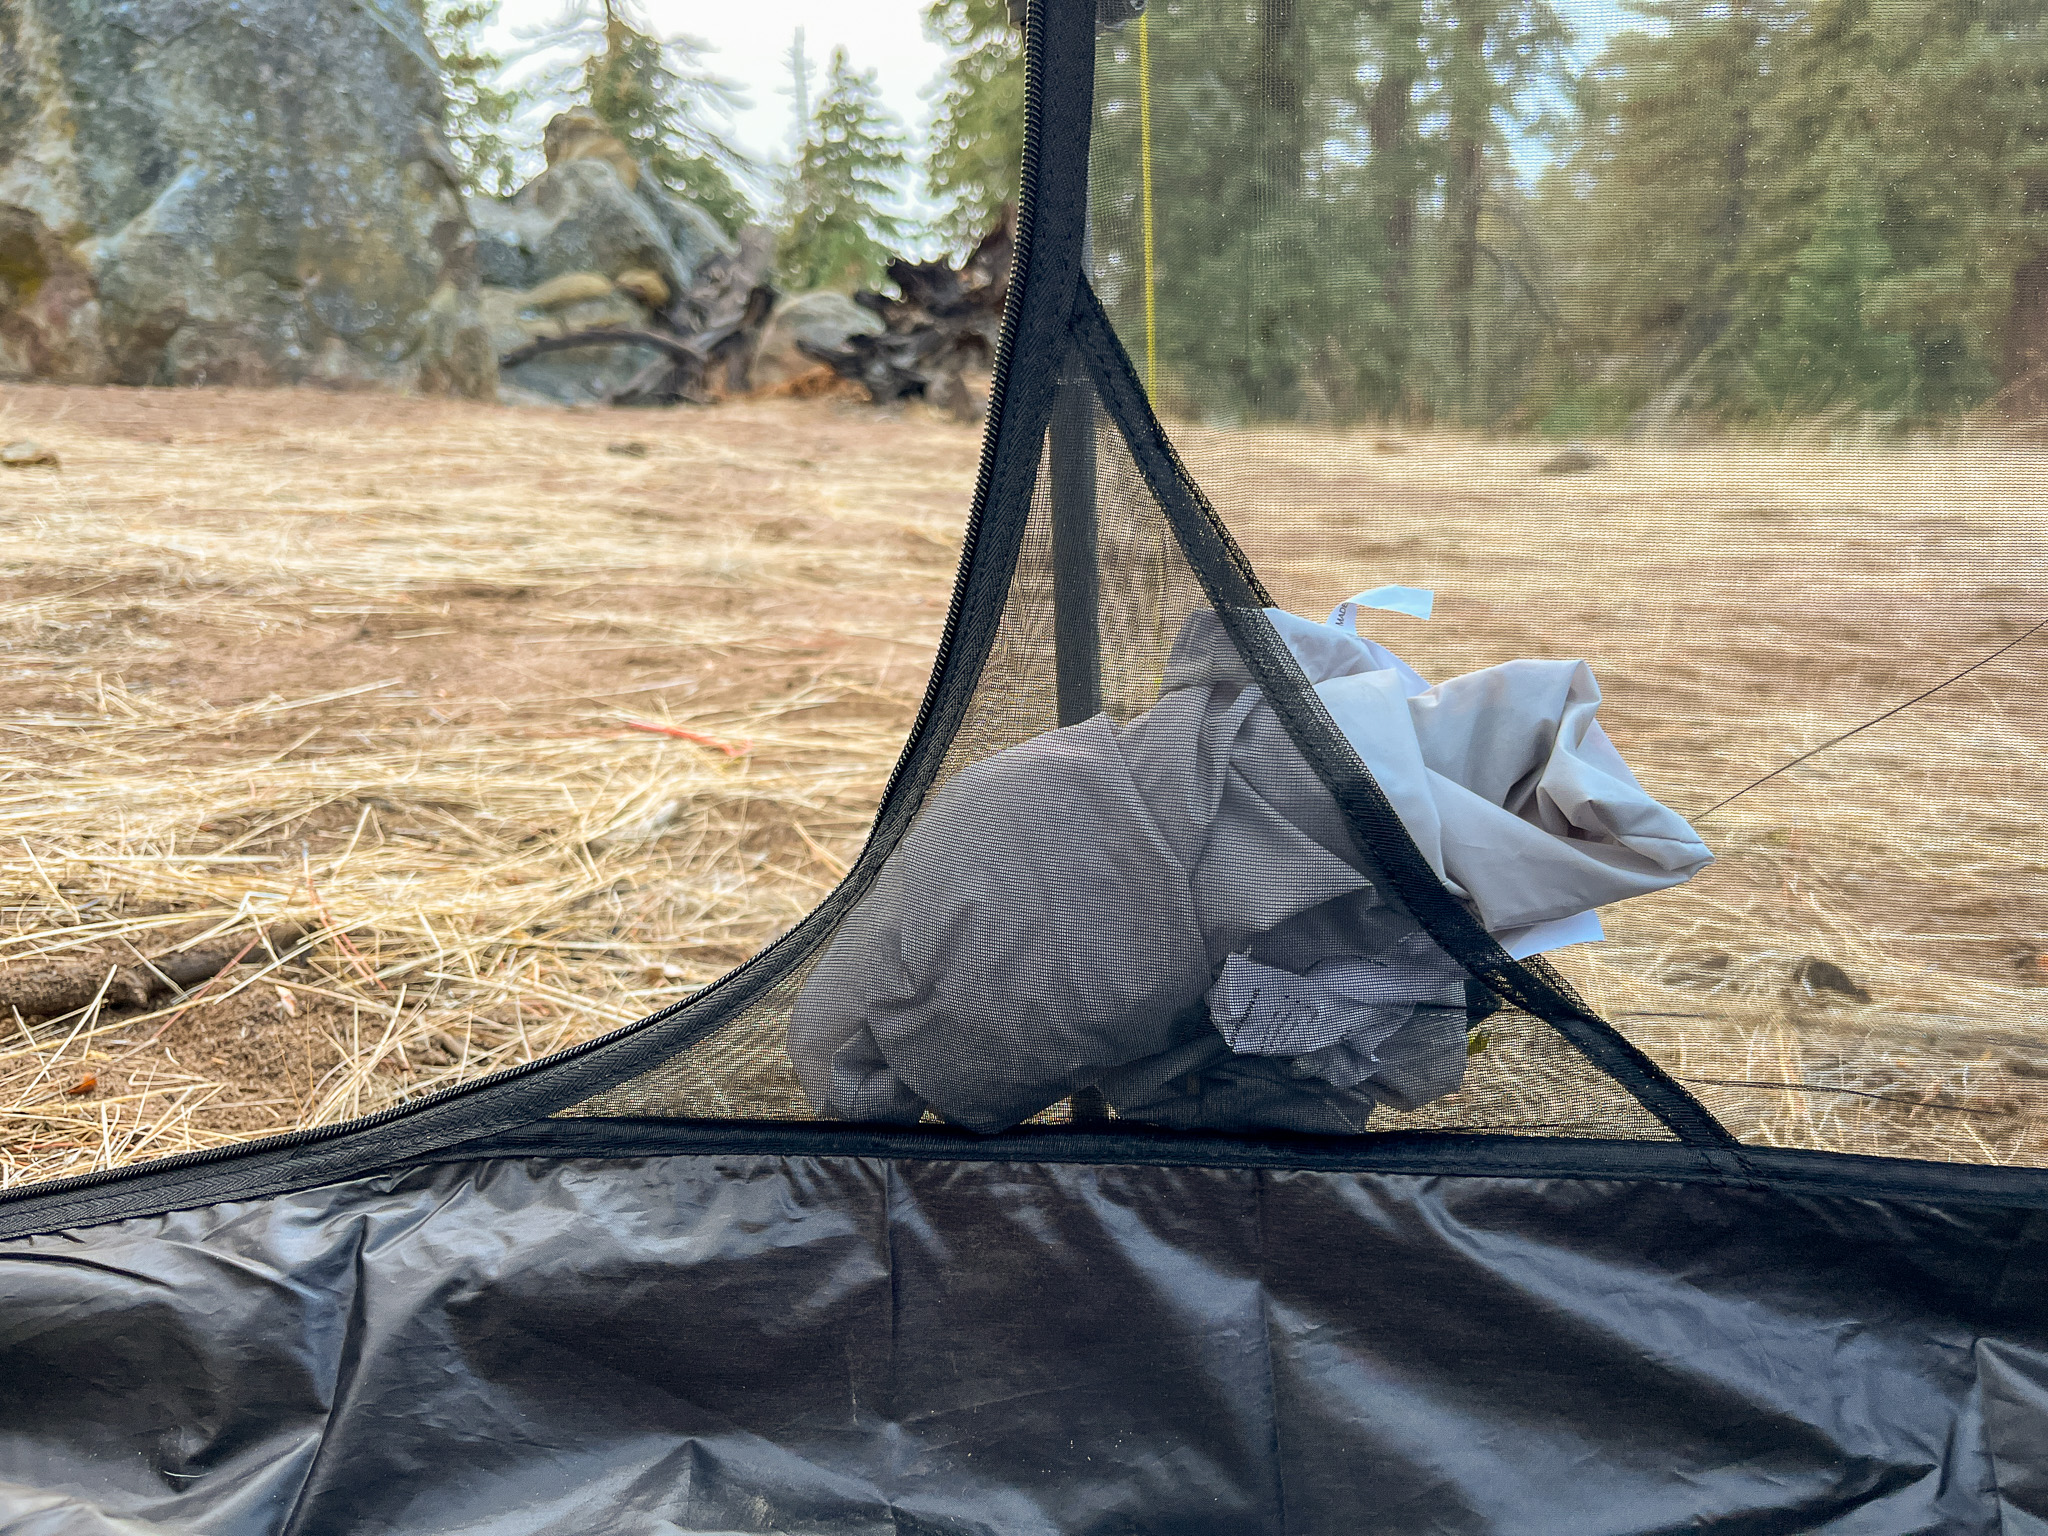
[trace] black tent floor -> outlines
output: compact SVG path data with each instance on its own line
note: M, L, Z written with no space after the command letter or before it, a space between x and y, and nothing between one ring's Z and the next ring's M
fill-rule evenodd
M2014 1532L2048 1529L2048 1214L1956 1169L1768 1153L1732 1179L1681 1147L1422 1137L1342 1150L1131 1136L1115 1161L1085 1132L988 1139L642 1122L544 1125L352 1180L13 1241L0 1250L0 1530L58 1534L797 1532Z

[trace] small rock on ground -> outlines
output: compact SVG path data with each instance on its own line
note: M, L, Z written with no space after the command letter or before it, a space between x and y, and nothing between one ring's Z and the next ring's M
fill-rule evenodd
M1795 988L1802 988L1809 994L1829 993L1863 1003L1872 1001L1871 993L1858 983L1838 964L1819 957L1809 955L1801 959L1794 968L1792 979Z
M58 468L60 463L58 456L55 452L32 440L25 439L12 442L0 448L0 465L13 468L41 467Z
M1608 460L1603 456L1575 446L1560 452L1539 465L1536 472L1540 474L1557 475L1579 473L1606 468Z

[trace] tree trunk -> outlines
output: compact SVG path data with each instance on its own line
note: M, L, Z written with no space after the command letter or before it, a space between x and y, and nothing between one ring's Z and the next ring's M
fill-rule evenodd
M1384 247L1384 270L1380 294L1391 319L1379 349L1386 375L1381 411L1384 415L1404 405L1413 344L1410 299L1418 200L1422 177L1411 129L1415 88L1421 76L1420 16L1399 3L1388 10L1399 12L1399 20L1384 17L1383 72L1366 103L1365 118L1371 161L1374 215Z
M2000 404L2010 418L2031 422L2048 421L2048 245L2037 245L2028 260L2015 272L2003 333ZM2048 209L2048 178L2029 178L2023 204L2026 214L2037 217Z
M1258 101L1260 120L1256 132L1263 151L1262 162L1268 198L1279 200L1300 193L1305 158L1301 40L1297 0L1263 0L1259 19L1260 53L1258 73Z
M1479 233L1483 196L1484 140L1491 123L1491 85L1486 56L1488 19L1478 0L1465 0L1469 8L1457 28L1458 57L1452 64L1453 93L1450 108L1447 208L1452 234L1444 291L1447 303L1455 397L1461 414L1469 415L1474 400L1473 377L1474 300L1479 254Z
M1370 150L1376 169L1377 216L1388 256L1385 296L1390 308L1399 313L1405 310L1406 286L1412 273L1417 194L1409 133L1416 73L1406 69L1383 75L1367 104L1366 121Z
M1481 174L1484 148L1475 133L1453 133L1450 172L1452 243L1445 284L1451 336L1451 368L1458 403L1462 411L1472 403L1473 337L1473 306L1479 251L1479 229L1482 199Z
M1764 60L1764 33L1747 5L1738 3L1731 14L1737 52L1723 94L1730 104L1728 136L1722 148L1723 199L1713 234L1719 269L1710 307L1691 320L1687 354L1697 357L1714 344L1732 323L1742 302L1741 266L1749 212L1753 131L1752 104L1766 84L1759 73Z

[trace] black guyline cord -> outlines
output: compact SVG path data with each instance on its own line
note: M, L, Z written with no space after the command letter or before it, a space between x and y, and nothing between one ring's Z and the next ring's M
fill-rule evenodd
M2017 637L1939 683L1766 773L1705 810L1690 816L1690 820L1696 823L1713 815L1754 790L1850 739L1903 713L2018 647L2048 626L2048 617L2034 624Z

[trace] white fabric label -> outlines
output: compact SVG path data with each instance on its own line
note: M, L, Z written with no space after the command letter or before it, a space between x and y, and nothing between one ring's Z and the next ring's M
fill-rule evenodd
M1358 612L1363 609L1400 613L1427 621L1433 613L1434 590L1397 585L1384 585L1355 595L1336 606L1326 623L1356 634Z

